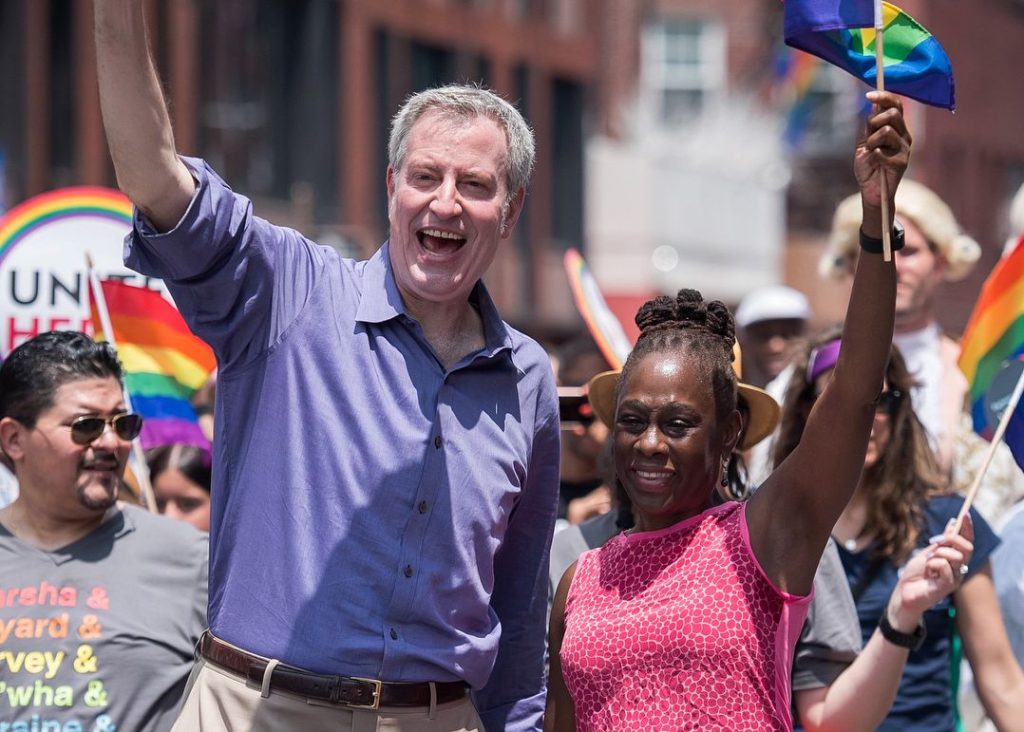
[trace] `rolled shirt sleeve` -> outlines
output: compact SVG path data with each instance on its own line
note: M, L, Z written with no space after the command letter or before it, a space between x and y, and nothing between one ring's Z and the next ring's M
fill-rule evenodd
M181 157L198 184L189 208L175 227L166 233L156 233L137 209L133 229L126 240L125 265L142 274L163 279L180 311L187 316L191 330L214 348L222 369L252 361L275 344L305 306L325 261L317 246L292 229L275 226L253 214L251 200L234 192L203 160Z

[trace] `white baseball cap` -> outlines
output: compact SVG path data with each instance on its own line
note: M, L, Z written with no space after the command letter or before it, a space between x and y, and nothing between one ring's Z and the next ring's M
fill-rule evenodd
M760 288L749 293L740 301L735 313L735 323L741 329L755 323L772 320L808 320L810 316L810 307L806 296L797 290L786 286L777 285Z

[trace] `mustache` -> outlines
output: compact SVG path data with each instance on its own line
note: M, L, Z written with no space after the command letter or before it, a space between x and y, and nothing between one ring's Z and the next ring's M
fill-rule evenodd
M89 470L93 469L104 470L117 470L122 466L122 462L115 453L107 451L94 451L88 457L84 457L80 464L81 469Z

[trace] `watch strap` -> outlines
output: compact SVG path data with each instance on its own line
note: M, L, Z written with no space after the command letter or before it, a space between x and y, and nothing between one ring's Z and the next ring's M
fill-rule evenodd
M865 235L862 228L859 231L859 244L862 249L868 253L877 254L883 253L884 244L882 239L878 239ZM905 244L905 236L903 227L897 220L893 226L891 240L891 247L892 251L897 251L903 248Z
M879 619L878 627L883 637L889 642L900 647L907 648L912 651L920 649L926 637L926 630L922 619L912 633L905 633L894 628L891 624L888 618L887 609Z

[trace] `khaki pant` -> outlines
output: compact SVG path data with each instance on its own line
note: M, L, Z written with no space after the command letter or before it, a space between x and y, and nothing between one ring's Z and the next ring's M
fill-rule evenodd
M260 687L246 682L244 678L201 657L192 672L187 685L182 711L171 732L288 732L292 730L301 732L483 732L484 728L469 696L462 700L428 708L382 707L376 711L353 709L291 694L271 690L268 696L262 698Z

